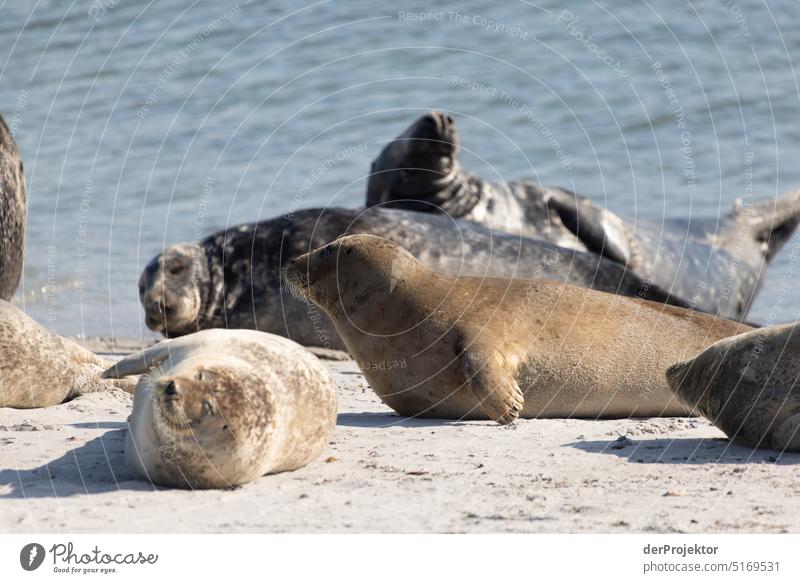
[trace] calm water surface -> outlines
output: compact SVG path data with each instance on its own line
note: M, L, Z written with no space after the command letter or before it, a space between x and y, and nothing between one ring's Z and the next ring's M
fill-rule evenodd
M630 217L719 216L738 198L768 198L800 184L800 89L793 59L800 53L800 5L790 1L602 2L530 2L384 3L362 0L319 2L173 2L12 0L0 4L0 106L22 149L30 191L27 265L16 303L61 333L129 337L151 336L143 326L136 284L141 267L167 244L200 238L227 225L275 216L295 206L361 205L370 160L419 113L435 107L454 113L462 133L465 165L491 179L531 178L577 190ZM777 322L798 319L800 271L788 259L794 239L775 262L751 319Z

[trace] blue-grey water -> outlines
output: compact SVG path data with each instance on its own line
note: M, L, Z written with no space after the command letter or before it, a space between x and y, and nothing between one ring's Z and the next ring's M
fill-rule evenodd
M423 112L434 107L452 112L461 130L466 167L497 180L525 177L574 189L629 217L714 216L727 212L735 198L767 198L800 185L800 87L794 63L800 54L800 5L793 1L723 0L659 3L645 1L583 2L461 1L451 3L350 1L290 2L79 0L11 0L0 3L0 109L12 127L24 158L29 189L27 265L16 301L37 319L65 334L137 337L145 333L135 285L143 264L167 244L200 238L227 225L271 217L300 206L361 205L370 162L385 143ZM772 322L797 320L800 304L796 289L800 273L787 259L796 237L773 265L751 319Z

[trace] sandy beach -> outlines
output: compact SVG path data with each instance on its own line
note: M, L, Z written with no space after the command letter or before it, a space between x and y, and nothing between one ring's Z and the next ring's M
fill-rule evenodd
M131 479L123 460L124 439L132 398L123 392L93 394L49 409L25 410L0 409L0 440L4 457L0 472L0 532L153 532L577 532L800 532L800 455L754 450L727 442L721 432L699 417L597 421L575 420L521 420L505 428L489 422L459 422L400 418L377 399L352 361L323 359L338 384L339 416L332 442L319 460L297 471L266 477L230 491L182 491L156 487ZM84 342L99 353L118 356L135 348L135 343Z

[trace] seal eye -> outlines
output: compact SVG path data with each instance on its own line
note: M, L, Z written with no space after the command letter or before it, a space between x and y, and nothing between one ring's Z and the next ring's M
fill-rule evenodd
M181 264L174 264L170 266L169 271L172 275L178 275L184 270L184 266Z
M327 247L321 251L320 256L321 257L326 257L332 254L333 252L332 248L329 246Z
M196 380L201 382L210 381L212 377L211 373L205 369L199 369L195 376Z

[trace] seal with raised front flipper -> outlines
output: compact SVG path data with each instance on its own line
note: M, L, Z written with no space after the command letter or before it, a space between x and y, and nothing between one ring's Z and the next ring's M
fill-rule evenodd
M519 416L606 418L685 415L689 411L669 390L663 373L673 362L696 354L716 340L751 328L739 323L672 306L590 290L543 279L533 280L445 276L431 271L395 243L374 236L359 235L342 238L292 262L284 276L291 287L325 311L378 397L402 415L462 419L492 419L504 424Z
M103 380L100 375L111 363L83 347L46 329L10 303L0 299L0 407L27 409L57 405L87 393L109 390L116 388L132 393L135 382L131 380Z
M666 374L669 385L682 402L708 419L731 439L752 447L796 452L800 452L800 330L800 323L762 328L718 341L694 358L671 366Z
M319 456L327 445L336 420L335 385L324 366L309 352L292 341L274 335L248 330L207 330L161 343L127 357L106 371L105 378L119 378L133 374L143 374L135 389L134 404L125 450L127 465L138 478L162 485L185 488L228 488L246 483L266 474L298 469Z
M23 266L27 209L26 192L23 165L19 152L10 130L0 114L0 299L10 300L19 284Z
M340 349L344 347L327 317L316 307L292 297L281 283L281 273L289 260L347 234L372 234L382 236L401 245L433 270L454 275L543 277L605 291L684 306L689 303L646 282L622 265L593 254L566 249L547 242L498 233L469 221L452 221L446 217L400 210L331 208L301 210L292 215L234 227L216 233L197 243L181 243L168 247L145 266L139 281L139 292L147 326L171 338L208 328L247 328L284 335L304 345Z
M800 223L800 190L745 205L738 201L730 213L722 217L670 218L656 221L639 218L628 220L598 205L588 198L559 187L541 185L527 180L493 183L472 174L458 162L459 136L452 116L434 110L424 115L384 148L372 164L366 195L366 206L377 206L446 214L451 217L472 221L513 234L543 239L564 247L590 251L626 266L648 281L688 301L699 310L737 319L744 318L760 286L761 277L769 263L792 236Z

